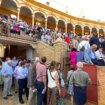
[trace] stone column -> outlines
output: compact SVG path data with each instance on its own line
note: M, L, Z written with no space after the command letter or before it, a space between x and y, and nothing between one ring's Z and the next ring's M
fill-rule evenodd
M82 35L84 35L84 27L82 27Z
M0 5L1 7L2 0L0 0Z
M65 33L67 33L67 23L65 23Z
M97 35L99 38L99 29L97 29Z
M20 6L19 8L18 6L17 11L18 9L17 14L17 21L19 21L20 10Z
M76 35L75 30L75 26L73 26L73 30L74 36Z
M67 44L62 40L61 35L56 39L56 41L54 43L54 60L58 62L61 62L66 52L66 48Z
M35 14L33 12L32 17L32 27L34 27L35 18Z
M45 18L45 29L47 29L47 18Z
M58 21L56 21L56 27L55 27L57 31L58 29Z
M92 35L92 28L90 28L90 35Z

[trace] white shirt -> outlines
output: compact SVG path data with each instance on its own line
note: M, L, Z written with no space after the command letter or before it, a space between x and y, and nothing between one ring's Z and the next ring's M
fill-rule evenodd
M42 41L46 42L45 35L42 35L41 38Z
M97 59L104 59L101 57L105 57L104 56L102 53L102 52L97 51L95 52Z
M17 71L17 79L23 79L27 78L28 74L28 70L24 67L19 67Z
M48 75L48 86L49 88L53 88L57 86L56 83L57 82L53 79L55 79L55 75L57 71L50 72L49 70L47 71ZM51 73L51 74L50 75L50 73ZM51 77L51 75L52 75L52 76ZM52 77L53 77L53 78L52 79Z
M84 45L85 49L85 50L90 48L90 45L88 41L84 40L80 42L78 46L78 51L80 51L80 50Z

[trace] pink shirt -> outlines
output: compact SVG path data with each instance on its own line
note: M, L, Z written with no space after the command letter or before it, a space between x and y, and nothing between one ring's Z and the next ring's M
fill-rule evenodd
M47 74L47 70L45 65L43 64L37 63L36 66L37 79L38 81L43 82L43 76L46 76Z
M72 64L76 65L76 56L77 52L75 51L71 52L70 53L70 64Z

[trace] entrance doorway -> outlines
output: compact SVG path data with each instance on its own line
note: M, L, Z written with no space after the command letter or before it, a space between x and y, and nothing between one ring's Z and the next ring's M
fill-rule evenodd
M8 57L13 58L15 56L21 59L33 59L34 55L34 49L33 48L29 46L15 45L5 45L4 48L5 49L4 54L4 58Z

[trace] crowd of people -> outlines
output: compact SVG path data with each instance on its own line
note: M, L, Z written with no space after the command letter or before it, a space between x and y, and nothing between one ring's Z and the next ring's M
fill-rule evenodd
M65 33L61 32L61 30L59 29L54 30L52 29L47 29L49 28L45 29L40 23L36 23L35 26L33 26L29 23L22 21L24 20L19 20L17 23L17 19L15 17L7 15L0 15L0 33L4 33L6 34L11 33L15 35L17 34L18 35L24 35L24 38L26 34L27 35L34 38L38 40L42 40L44 42L50 44L48 45L53 45L53 43L58 37L58 33L62 33L62 38L69 43L69 39L68 39L67 35L71 37L71 39L74 35L72 31L66 35Z
M105 39L102 37L98 38L96 34L91 35L75 36L73 32L68 33L62 33L61 30L55 30L47 29L43 28L40 24L38 24L33 27L29 24L20 20L19 22L15 21L17 20L8 16L2 15L0 17L0 31L6 33L9 31L12 33L20 35L24 33L25 34L39 39L48 44L53 45L53 42L60 36L67 44L67 50L69 51L70 65L70 70L68 71L66 83L63 78L62 67L61 69L62 64L60 62L52 61L48 65L46 64L47 58L45 57L40 58L36 57L36 59L32 61L28 60L16 59L16 56L12 59L8 58L7 57L5 61L1 60L1 67L0 65L1 70L0 74L3 78L3 85L4 83L3 92L3 99L7 100L9 96L12 96L11 91L11 86L15 84L15 92L18 93L19 102L24 105L24 101L22 97L22 96L25 92L29 105L41 105L44 103L46 105L63 105L64 103L64 97L62 89L68 91L66 92L70 95L70 99L71 105L85 105L86 103L86 89L88 84L91 84L91 80L89 76L86 72L83 71L83 63L84 63L101 66L105 66L105 55L104 57L105 51Z
M89 38L86 37L88 36L82 36L80 43L79 41L80 39L77 35L76 38L72 40L71 45L70 43L71 50L69 54L70 62L70 64L76 65L77 62L84 62L90 64L94 64L100 66L105 66L105 57L104 53L105 49L103 45L104 45L105 41L103 38L102 40L104 41L100 41L100 39L96 36L98 35L93 35Z
M26 60L16 59L16 57L12 58L14 59L6 58L6 61L2 61L1 59L1 65L2 69L1 70L0 75L3 76L3 85L4 83L3 92L3 99L7 101L8 97L13 96L12 92L11 91L11 86L15 84L15 93L18 93L19 102L24 105L23 94L26 94L26 98L28 102L29 105L43 105L44 102L44 105L64 105L65 92L66 89L68 94L72 97L70 97L71 101L71 105L74 105L74 103L77 105L84 105L86 102L86 89L87 85L91 83L91 80L89 76L86 72L83 71L83 64L82 62L78 62L77 65L77 69L75 72L75 67L74 65L70 65L70 70L68 71L67 78L67 83L65 83L63 77L63 75L61 67L61 63L55 61L51 61L51 63L50 64L46 64L47 59L44 55L42 58L36 57L35 60L31 61L32 60ZM79 76L80 74L80 78ZM81 77L81 81L80 79Z

